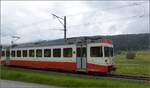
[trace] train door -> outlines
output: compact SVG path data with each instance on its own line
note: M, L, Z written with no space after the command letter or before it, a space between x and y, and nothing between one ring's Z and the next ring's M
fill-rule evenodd
M79 46L76 48L77 54L76 62L77 64L77 71L81 71L86 72L87 58L87 51L86 47Z
M6 51L6 65L9 65L10 57L10 48L7 48Z

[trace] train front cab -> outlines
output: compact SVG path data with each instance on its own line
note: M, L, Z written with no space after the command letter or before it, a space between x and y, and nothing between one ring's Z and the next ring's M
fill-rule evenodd
M92 43L94 44L89 44L88 47L88 53L89 51L88 56L88 71L90 71L102 73L107 73L113 70L115 70L115 66L113 60L113 46L112 44L104 43Z
M105 64L107 67L107 72L113 71L116 70L115 64L113 58L114 60L113 56L114 52L113 54L114 49L113 51L113 46L106 45L108 46L103 46L103 58L105 62Z
M90 43L92 44L87 44L87 46L77 47L77 54L76 58L77 57L76 61L77 67L77 71L88 72L88 73L93 72L103 73L107 73L113 70L115 70L115 66L113 60L113 46L112 44L102 43L92 43L94 44Z

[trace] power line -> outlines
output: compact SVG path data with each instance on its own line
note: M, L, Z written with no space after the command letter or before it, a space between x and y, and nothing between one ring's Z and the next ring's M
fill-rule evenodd
M111 7L111 8L105 8L100 10L115 10L115 9L121 9L121 8L125 8L126 7L138 6L143 4L147 2L143 2L143 3L132 3L132 4L128 4L128 5L122 5L123 6ZM67 17L72 17L72 16L75 16L80 14L95 13L97 11L97 9L93 11L87 11L87 12L83 12L81 13L80 11L79 13L73 14L72 15L66 15ZM99 10L99 9L98 10Z
M25 25L22 25L16 28L23 28L30 27L35 25L39 25L37 24L45 22L50 21L47 19L43 19L45 20L40 20L40 21L29 24Z
M115 21L122 20L122 21L125 20L135 18L141 18L146 16L150 16L149 15L145 15L141 14L143 15L135 15L127 17L123 17L118 19L112 19L106 20L103 22L96 22L98 23L102 23ZM76 25L72 25L68 26L68 28L77 27L79 27L87 25L92 25L96 23L94 22L87 22L82 24ZM64 29L54 29L52 28L47 30L53 30L64 31Z
M123 18L119 18L119 19L109 19L109 20L106 20L104 22L97 22L97 23L105 23L106 22L118 21L118 20L126 20L126 19L137 18L138 17L140 18L140 17L143 17L147 15L140 15L140 16L139 15L130 16L130 17L123 17ZM84 26L84 25L93 25L95 22L87 22L82 24L79 24L79 25L70 25L70 26L67 26L68 28L72 28L72 27L80 27L80 26ZM56 30L57 31L58 30L58 31L64 31L64 29L56 29L56 28L51 28L47 30ZM22 28L25 28L30 26L24 25L24 27L22 26ZM39 21L39 23L42 22L42 21ZM43 20L43 21L45 21ZM36 23L35 24L36 25ZM148 15L149 16L149 15ZM38 24L38 23L37 23ZM44 29L43 30L44 30Z
M106 20L103 22L96 22L99 23L112 22L113 21L124 20L134 18L141 18L146 16L148 15L142 15L144 14L140 15L135 15L128 17L124 17L117 19L112 19ZM67 26L70 28L73 27L78 27L86 25L92 25L96 23L94 22L87 22L82 24L76 25Z

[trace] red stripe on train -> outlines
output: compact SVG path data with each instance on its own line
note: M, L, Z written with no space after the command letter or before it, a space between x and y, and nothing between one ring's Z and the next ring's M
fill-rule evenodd
M75 71L76 69L76 64L72 62L57 62L43 61L32 61L18 60L11 60L9 63L9 65L21 66L35 68L50 69L54 68L55 69L59 69L71 71Z
M4 60L0 60L0 65L4 65L5 63L5 61Z
M59 69L69 71L76 71L76 63L74 62L57 62L43 61L32 61L18 60L10 60L8 65L8 62L7 65L21 66L26 67L35 68L50 69ZM87 72L108 72L109 68L108 70L109 66L99 65L88 63L87 66ZM4 63L6 62L1 62Z
M108 66L101 65L91 64L87 64L87 70L93 72L105 72L103 73L108 72Z

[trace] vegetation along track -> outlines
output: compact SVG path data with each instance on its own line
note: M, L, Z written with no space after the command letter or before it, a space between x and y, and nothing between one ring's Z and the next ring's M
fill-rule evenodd
M11 66L4 66L6 67L13 68L17 68L29 70L40 72L46 72L51 73L58 74L62 75L60 74L67 75L77 76L84 77L88 77L92 78L101 79L101 77L106 78L114 79L125 80L123 79L127 80L140 81L149 82L150 84L150 76L137 76L122 74L113 73L111 74L98 74L100 73L96 74L98 73L94 74L89 74L81 72L75 73L70 72L66 71L56 70L52 70L40 69L26 68L22 68L14 66L10 67Z

